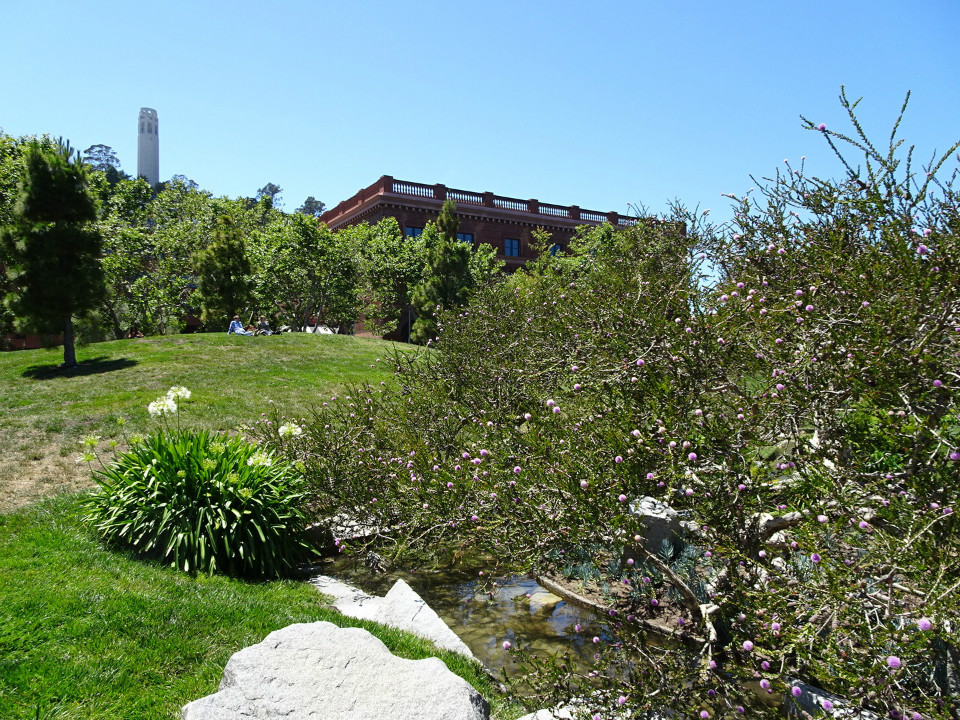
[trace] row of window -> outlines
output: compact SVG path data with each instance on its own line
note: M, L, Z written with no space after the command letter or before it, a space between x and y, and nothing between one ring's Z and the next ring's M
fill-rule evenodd
M504 241L504 256L509 257L520 257L520 239L506 238ZM411 226L405 226L405 236L412 238L419 237L423 231L423 227ZM474 233L457 233L457 240L472 244L474 241Z

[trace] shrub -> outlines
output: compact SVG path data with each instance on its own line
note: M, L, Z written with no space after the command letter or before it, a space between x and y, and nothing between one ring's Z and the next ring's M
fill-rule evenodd
M603 716L668 708L688 716L739 717L738 708L750 708L753 717L781 715L749 689L757 683L793 702L795 679L850 698L854 704L895 717L959 718L960 527L958 523L960 456L960 193L935 179L942 159L914 174L895 137L882 154L864 136L850 103L842 96L854 128L853 137L807 123L836 149L846 141L865 154L862 172L842 157L849 176L834 181L809 176L799 167L735 201L736 219L730 228L709 228L693 215L586 231L562 254L543 258L474 296L469 307L441 317L437 348L415 361L396 358L400 391L360 388L326 404L296 444L277 437L276 425L260 424L261 436L304 467L326 515L348 514L362 523L387 529L396 548L436 549L453 544L478 548L510 569L543 569L550 558L563 555L674 604L673 629L684 645L647 644L637 619L664 620L663 610L611 607L611 641L595 642L597 662L589 674L566 673L541 686L569 697L588 697ZM610 567L625 543L645 531L629 501L652 495L688 519L687 553L671 566L650 552L629 571ZM706 262L717 270L703 278Z
M188 572L222 573L250 577L276 577L290 570L310 552L302 536L307 522L301 508L300 482L287 464L274 458L272 454L240 438L215 435L205 432L177 431L152 435L93 476L100 487L88 500L88 520L105 540Z

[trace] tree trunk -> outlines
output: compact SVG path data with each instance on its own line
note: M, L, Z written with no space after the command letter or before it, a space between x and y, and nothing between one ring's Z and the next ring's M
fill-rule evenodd
M73 327L72 315L68 313L64 319L64 361L61 367L68 368L72 368L77 367Z

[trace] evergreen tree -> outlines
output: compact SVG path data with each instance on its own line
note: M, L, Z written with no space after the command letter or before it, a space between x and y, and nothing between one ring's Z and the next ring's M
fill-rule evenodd
M194 257L194 269L199 278L199 295L202 321L210 329L225 330L234 314L239 314L247 309L252 292L251 269L242 232L229 216L222 216L218 219L213 239L207 248L196 253Z
M428 245L427 260L423 280L413 289L411 302L417 313L410 336L412 342L423 344L437 335L437 316L440 311L465 305L474 283L470 268L472 251L470 245L456 240L456 232L454 228L453 240L441 236ZM437 232L429 224L423 235Z
M90 191L85 167L79 155L63 140L52 146L33 139L24 150L22 176L12 221L2 232L6 270L10 289L4 302L15 317L18 329L49 333L63 333L64 351L64 367L76 367L73 318L83 317L101 302L105 294L104 278L100 263L101 237L92 224L96 219L96 203Z
M447 240L452 241L457 239L457 235L459 231L459 219L456 213L456 204L454 200L447 198L444 202L437 220L436 226L442 237Z

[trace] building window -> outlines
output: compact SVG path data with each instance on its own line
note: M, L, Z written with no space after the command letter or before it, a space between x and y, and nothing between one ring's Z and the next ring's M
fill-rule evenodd
M419 237L422 234L424 227L405 226L405 236L413 238Z
M552 244L549 252L552 257L563 251L563 246L559 244Z
M519 239L506 238L504 242L504 255L508 257L519 257L520 253L520 243Z
M472 244L474 240L474 237L472 233L457 233L457 240L463 242Z

